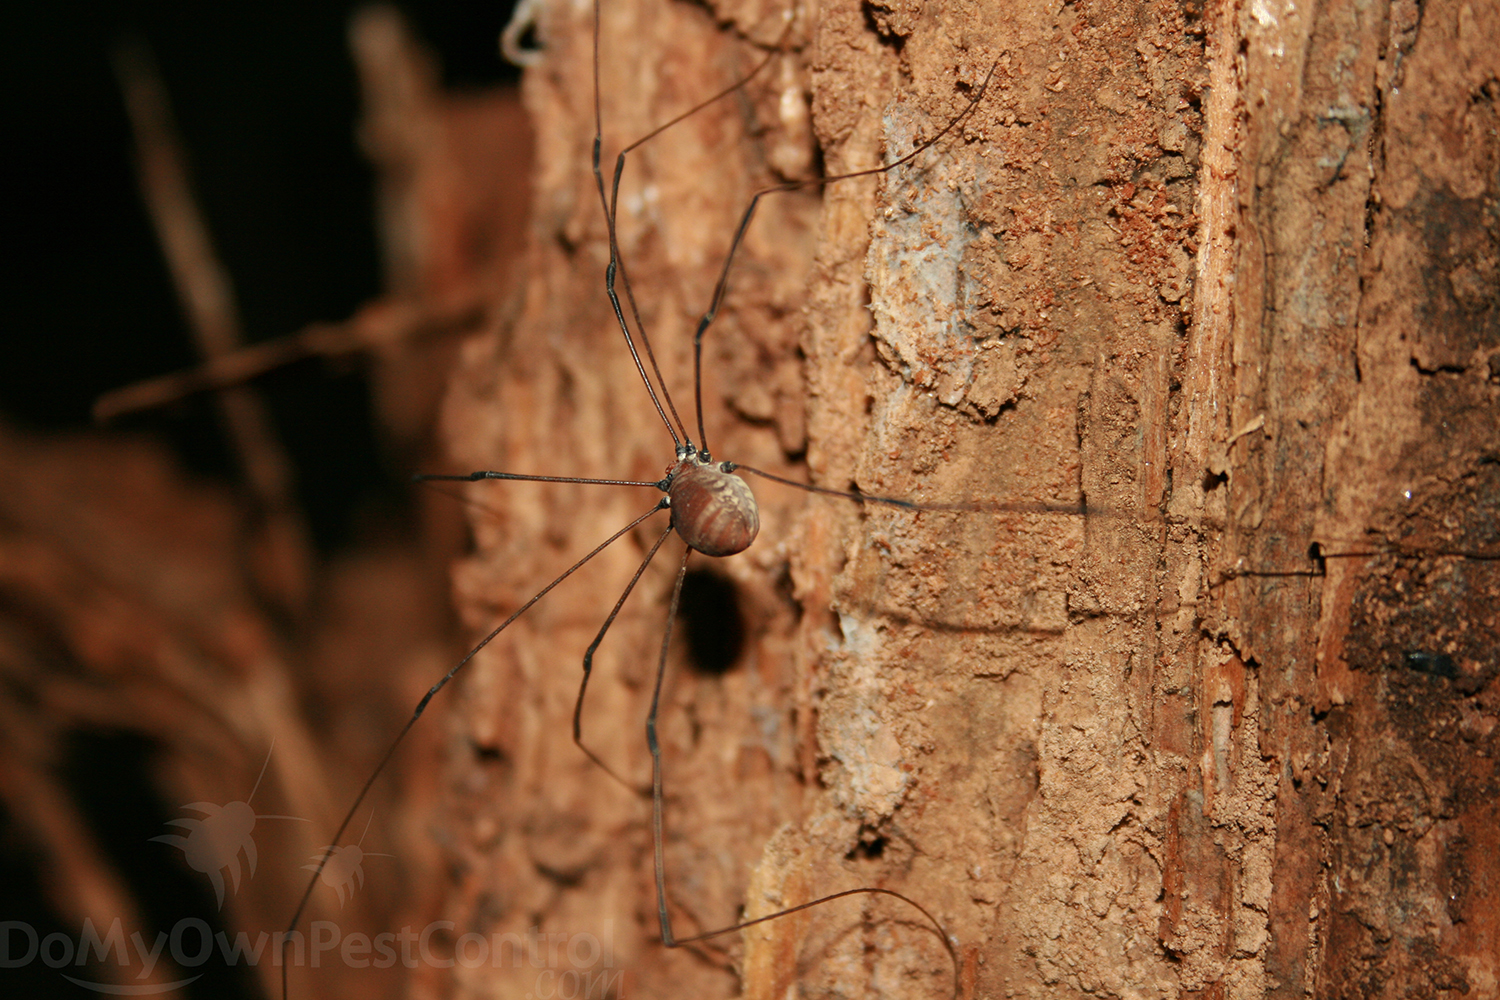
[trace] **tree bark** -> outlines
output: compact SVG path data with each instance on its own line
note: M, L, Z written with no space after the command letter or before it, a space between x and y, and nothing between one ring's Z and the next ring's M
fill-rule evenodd
M963 995L1496 995L1495 728L1496 252L1495 14L1464 4L1267 6L960 2L799 7L785 33L777 5L608 0L600 61L605 159L779 52L756 80L632 152L620 198L618 245L653 346L691 437L691 338L751 192L787 177L843 174L892 161L951 121L995 68L983 101L948 139L891 173L766 198L735 261L727 304L705 340L704 414L713 455L821 486L917 500L946 510L860 506L756 480L762 537L742 556L690 562L730 583L748 641L726 673L696 670L675 633L662 710L668 896L678 937L859 885L894 889L933 912L956 943ZM579 754L569 731L583 653L666 521L660 514L562 584L475 658L454 715L449 912L458 935L557 934L544 970L601 972L621 996L951 995L950 958L909 906L858 896L690 949L666 950L658 940L649 803ZM554 4L539 25L546 53L525 84L539 145L528 281L516 310L467 348L446 415L457 467L656 481L674 457L603 295L608 238L588 162L594 128L591 12ZM485 482L474 487L476 552L458 575L463 614L479 634L658 498L651 488ZM670 539L621 611L594 662L583 739L631 785L650 782L643 727L681 544ZM462 962L418 974L434 994L521 996L540 987L532 962ZM565 947L588 939L610 948L584 963Z

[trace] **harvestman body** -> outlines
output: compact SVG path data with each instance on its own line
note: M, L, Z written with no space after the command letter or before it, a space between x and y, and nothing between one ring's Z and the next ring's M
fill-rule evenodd
M758 509L752 492L744 480L732 474L734 467L731 463L714 464L704 455L695 452L680 458L669 473L668 495L672 512L672 526L688 546L708 556L720 557L741 553L753 542L759 530Z

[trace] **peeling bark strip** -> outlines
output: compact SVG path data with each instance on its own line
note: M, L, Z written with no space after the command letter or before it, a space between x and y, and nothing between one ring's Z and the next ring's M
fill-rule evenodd
M969 995L1495 995L1500 936L1494 792L1496 631L1495 529L1497 392L1497 14L1486 5L1058 4L1012 2L804 7L770 75L633 153L622 198L620 248L678 406L688 403L691 331L751 191L819 163L829 175L888 162L944 123L996 62L995 83L960 138L889 177L771 199L760 209L709 342L706 405L715 456L841 488L926 500L1088 501L1093 518L859 509L758 483L762 533L754 547L714 567L733 582L749 642L736 669L711 677L674 658L663 720L670 892L684 934L853 885L887 885L932 908L960 943ZM630 996L946 995L942 949L883 903L828 906L701 952L665 952L656 941L647 808L574 750L567 729L582 652L641 555L641 542L614 550L482 656L463 685L450 838L456 932L611 934ZM588 163L593 123L589 11L554 4L539 25L547 54L525 83L540 146L529 277L517 321L470 345L447 412L456 467L656 479L673 457L613 326L601 285L607 247ZM780 35L780 7L765 1L703 9L667 0L608 0L603 57L606 156L735 79ZM478 629L656 498L566 485L481 483L476 554L458 578L464 611ZM649 772L641 728L672 559L643 582L599 656L583 723L589 745L638 781ZM535 969L451 969L457 995L523 995ZM1311 546L1388 554L1327 559L1327 577L1257 576L1257 570L1305 571Z

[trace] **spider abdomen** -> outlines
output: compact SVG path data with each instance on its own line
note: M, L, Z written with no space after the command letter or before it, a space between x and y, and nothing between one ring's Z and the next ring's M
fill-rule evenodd
M738 476L722 470L721 466L689 457L678 462L671 470L672 480L668 490L671 506L673 527L690 547L706 555L718 557L736 554L747 548L757 535L759 527L758 507L748 484Z

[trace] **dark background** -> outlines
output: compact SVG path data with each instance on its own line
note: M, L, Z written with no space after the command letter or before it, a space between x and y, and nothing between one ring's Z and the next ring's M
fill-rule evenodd
M163 79L190 167L193 189L233 285L247 342L286 336L315 321L341 321L382 291L374 224L372 175L357 145L358 89L345 34L355 3L310 0L294 4L175 3L19 4L7 11L0 47L4 100L5 259L0 286L0 422L13 432L44 440L95 431L89 409L102 392L197 364L192 342L137 186L133 142L111 59L122 41L145 43ZM411 471L385 455L372 423L366 380L358 360L338 365L305 361L257 380L294 468L299 501L319 550L327 555L353 544L363 514L401 518ZM150 779L152 746L136 734L82 732L73 742L60 777L152 919L154 899L174 918L193 911L214 922L217 909L200 876L157 863L165 852L149 842L179 810L161 800ZM417 34L439 55L449 88L479 88L520 78L498 55L497 37L509 13L504 4L448 2L398 4ZM211 397L201 394L159 411L124 418L104 432L155 438L168 445L193 475L234 485L238 473ZM53 911L41 884L46 864L0 808L0 879L6 886L2 919L77 936ZM60 995L68 987L57 971L34 962L0 972L0 996ZM259 995L245 970L210 971L190 995L230 997ZM109 489L109 469L99 469L98 489Z
M124 40L142 40L156 58L189 160L193 185L219 255L233 281L247 341L291 335L310 322L343 320L380 291L370 172L357 145L358 92L346 39L347 22L359 3L313 0L295 4L27 4L10 9L0 45L0 72L5 74L6 265L3 271L4 361L0 366L0 419L25 432L67 432L90 427L89 407L102 392L195 364L191 342L136 184L131 134L111 63L112 49ZM371 432L366 386L358 366L305 362L259 380L295 468L300 497L318 547L326 552L349 542L348 527L363 504L400 504L398 485L412 470L390 468ZM502 4L448 2L398 4L419 36L440 56L447 86L466 89L519 79L499 57L497 37L509 13ZM165 438L193 473L228 478L235 474L210 398L201 395L159 412L126 418L115 429Z

